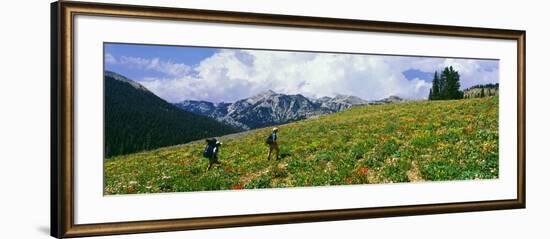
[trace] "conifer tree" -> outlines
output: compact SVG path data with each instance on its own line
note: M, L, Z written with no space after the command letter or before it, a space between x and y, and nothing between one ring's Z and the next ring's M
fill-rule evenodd
M430 92L431 94L431 100L438 100L440 97L440 81L439 76L437 71L435 71L434 76L434 78L432 82L432 88Z
M428 96L429 100L438 100L455 99L459 99L463 98L463 93L460 89L460 76L458 72L454 70L452 66L448 67L445 67L441 73L435 72L434 74L434 78L432 82L432 87Z
M449 75L447 84L448 92L449 99L461 99L462 95L460 89L460 76L458 72L454 70L452 66L450 66L449 69Z

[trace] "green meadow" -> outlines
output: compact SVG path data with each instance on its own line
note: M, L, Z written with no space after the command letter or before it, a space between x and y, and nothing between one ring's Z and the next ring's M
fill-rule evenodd
M267 161L268 146L264 142L272 127L219 137L223 144L218 157L222 164L207 171L208 160L202 157L205 140L143 152L109 158L104 161L104 194L120 194L203 191L208 190L229 190L363 184L397 183L410 182L487 179L499 178L498 132L498 96L472 99L433 101L421 101L381 105L356 106L344 111L279 126L278 140L281 151L280 159Z

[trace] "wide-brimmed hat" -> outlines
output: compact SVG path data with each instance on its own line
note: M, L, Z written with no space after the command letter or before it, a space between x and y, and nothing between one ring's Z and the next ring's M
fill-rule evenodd
M278 129L279 128L275 127L274 126L273 131L278 131Z

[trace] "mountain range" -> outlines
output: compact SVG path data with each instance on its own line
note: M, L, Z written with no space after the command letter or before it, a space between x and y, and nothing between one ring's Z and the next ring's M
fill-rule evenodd
M400 97L394 96L378 101L368 101L355 96L343 95L338 95L334 97L325 97L314 99L306 97L300 94L290 95L277 93L271 90L267 91L251 97L239 100L233 103L215 103L204 101L187 100L175 104L177 107L193 113L206 116L240 129L245 130L273 125L283 124L295 121L306 119L314 116L332 113L341 111L357 105L393 103L404 101Z
M309 98L300 94L290 95L277 93L271 90L266 91L257 95L230 103L215 103L204 101L187 100L179 103L172 104L159 97L137 82L114 72L106 71L104 76L105 100L104 116L105 144L104 153L106 158L173 145L186 143L195 140L224 135L246 130L288 123L305 119L320 115L338 112L357 105L397 103L404 100L395 96L376 101L368 101L355 96L339 95L333 97Z

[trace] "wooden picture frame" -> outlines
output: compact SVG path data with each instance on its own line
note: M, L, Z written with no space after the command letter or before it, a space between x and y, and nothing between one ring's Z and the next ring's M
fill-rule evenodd
M526 31L405 23L281 15L203 10L124 5L60 1L51 4L51 169L51 236L59 238L104 235L232 227L339 220L463 212L525 208L526 203L525 174L525 100L525 59ZM323 29L437 36L474 38L494 40L509 40L517 42L517 115L517 180L517 196L513 199L483 201L359 208L353 208L243 215L190 218L169 218L158 220L110 222L89 224L75 224L74 171L74 126L75 122L74 61L75 30L74 17L82 15L104 17L122 17L145 20L162 20L225 23L264 26L277 26L301 29Z

